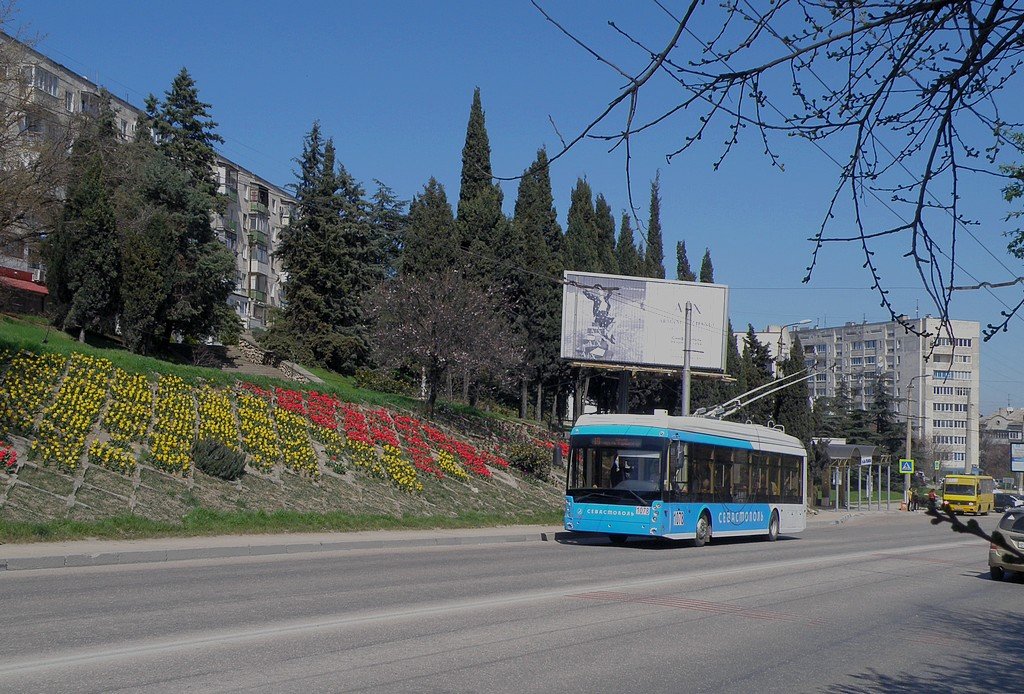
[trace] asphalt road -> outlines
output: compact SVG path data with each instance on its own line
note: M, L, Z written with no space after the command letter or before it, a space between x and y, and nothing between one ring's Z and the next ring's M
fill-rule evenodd
M90 692L255 691L280 692L823 692L1022 691L1024 581L990 581L985 542L930 525L922 514L889 514L818 527L773 544L751 540L717 541L703 548L634 541L620 548L601 542L528 542L458 547L411 548L51 570L11 571L0 574L0 691Z

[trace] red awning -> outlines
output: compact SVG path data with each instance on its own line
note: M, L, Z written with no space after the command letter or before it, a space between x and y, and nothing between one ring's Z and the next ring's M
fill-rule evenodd
M0 276L0 282L14 289L45 296L50 294L46 286L29 281L8 277Z

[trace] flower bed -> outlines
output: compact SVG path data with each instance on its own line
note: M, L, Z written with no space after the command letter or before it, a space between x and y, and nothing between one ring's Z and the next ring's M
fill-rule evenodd
M297 473L307 475L317 479L320 475L316 454L310 442L308 431L308 419L292 411L279 409L275 413L282 457L285 466Z
M12 358L0 384L0 433L9 432L24 434L30 433L35 417L49 398L52 388L64 368L67 361L63 356L52 354L20 354Z
M191 469L191 448L195 439L196 411L192 391L181 379L175 376L161 375L155 399L155 411L156 415L150 439L150 458L155 466L168 472L177 473L187 476Z
M406 445L406 450L411 457L416 468L440 478L444 476L442 469L435 465L429 445L421 436L422 428L419 421L411 417L399 415L393 418L395 428L399 433Z
M471 445L448 436L441 431L427 424L423 424L423 428L429 440L436 445L439 450L448 452L454 460L460 461L463 466L473 473L485 477L489 477L493 474L487 467L485 457L476 448Z
M305 416L306 412L303 393L296 391L277 387L275 391L277 407L286 411Z
M395 422L388 410L380 408L370 410L367 418L369 433L371 440L380 445L383 451L381 461L385 474L392 482L405 491L414 492L420 492L424 489L418 478L416 467L407 460L402 454L401 445L395 429Z
M260 396L242 393L237 397L238 412L243 448L250 454L254 467L264 472L269 472L280 459L280 443L271 416L269 403Z
M153 393L147 378L140 374L130 374L119 368L115 368L110 379L110 399L101 424L115 439L125 442L144 440L153 414Z
M355 466L363 469L375 476L384 477L386 474L375 451L369 435L369 426L366 417L353 405L345 403L341 406L346 439L345 447L350 459Z
M53 463L69 472L77 469L85 450L86 438L97 418L107 396L108 377L113 365L109 360L92 357L76 352L69 360L67 373L53 402L43 413L29 451L30 458L38 459L44 464Z
M228 392L207 386L203 386L197 393L199 422L199 439L208 439L221 443L234 452L239 450L239 431L232 410L231 401Z
M328 458L328 463L336 472L343 473L345 469L342 459L345 452L345 439L338 431L337 413L340 403L335 397L321 394L315 391L310 391L307 395L307 402L306 415L310 422L309 432L312 437L323 444L325 452Z
M91 464L100 466L128 476L133 474L137 464L135 455L128 447L127 443L111 441L105 442L95 440L89 445L88 459Z
M18 458L16 450L11 446L4 443L0 442L0 472L8 473L12 473L16 471L18 463Z

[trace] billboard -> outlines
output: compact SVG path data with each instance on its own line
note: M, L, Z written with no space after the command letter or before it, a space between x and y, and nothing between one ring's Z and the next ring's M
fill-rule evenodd
M566 271L564 275L561 345L561 357L571 361L674 368L683 367L685 308L688 301L692 307L690 337L691 369L724 372L727 343L728 286L722 285Z
M1011 446L1011 472L1024 472L1024 443L1013 443Z

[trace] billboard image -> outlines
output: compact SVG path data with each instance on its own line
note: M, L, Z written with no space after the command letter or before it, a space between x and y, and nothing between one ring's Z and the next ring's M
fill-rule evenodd
M685 308L688 301L692 307L690 338L692 369L724 372L727 334L728 288L722 285L566 271L564 275L561 347L561 357L572 361L673 368L683 367Z
M1011 472L1024 472L1024 444L1018 443L1013 443L1011 446Z

